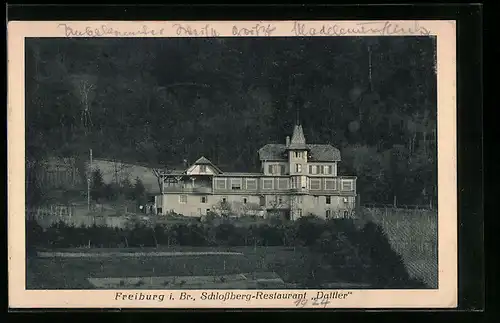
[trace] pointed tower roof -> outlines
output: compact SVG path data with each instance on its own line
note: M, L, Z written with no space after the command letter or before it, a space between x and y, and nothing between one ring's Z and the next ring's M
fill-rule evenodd
M291 140L288 149L307 149L306 141L305 138L302 126L300 124L296 124L298 125L295 125Z

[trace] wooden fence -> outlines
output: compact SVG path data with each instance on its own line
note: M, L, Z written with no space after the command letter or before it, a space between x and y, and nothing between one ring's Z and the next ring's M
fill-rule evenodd
M104 226L124 228L127 224L127 217L121 216L111 216L117 211L106 209L101 206L93 206L90 211L89 211L87 206L75 205L52 205L48 206L42 207L26 211L26 218L29 220L34 220L45 229L56 223L62 222L70 226L74 226L78 227L83 226L87 227L95 225L100 226Z

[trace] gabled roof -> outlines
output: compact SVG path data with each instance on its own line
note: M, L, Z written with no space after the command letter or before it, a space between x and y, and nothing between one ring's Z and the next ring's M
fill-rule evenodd
M194 162L194 164L199 165L203 164L206 165L213 165L208 159L203 156L198 159L198 160Z
M311 161L341 161L341 156L340 151L336 148L330 145L326 144L305 144L306 148L309 149L311 157ZM260 160L279 161L285 161L289 159L286 154L287 148L284 144L268 144L259 149L259 156Z
M223 172L209 160L203 156L194 162L194 164L189 167L188 168L188 169L194 165L208 165L215 169L217 173L222 174ZM186 171L187 173L187 168Z

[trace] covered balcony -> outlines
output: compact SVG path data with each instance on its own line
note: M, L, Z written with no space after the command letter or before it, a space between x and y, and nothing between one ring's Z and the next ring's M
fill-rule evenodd
M163 193L190 193L209 194L213 193L212 178L211 176L196 176L179 175L175 176L168 176L164 178L163 185Z

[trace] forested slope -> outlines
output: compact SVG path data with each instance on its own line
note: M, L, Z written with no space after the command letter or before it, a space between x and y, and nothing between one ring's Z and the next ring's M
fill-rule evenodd
M434 39L425 37L318 37L313 38L258 38L90 39L27 39L26 44L26 122L27 160L34 164L48 156L78 156L87 160L88 149L92 148L95 157L166 166L183 164L184 160L192 162L203 154L224 170L252 171L258 169L257 150L266 143L284 143L285 135L290 135L298 110L308 143L329 143L342 151L340 174L359 176L357 186L363 202L391 203L395 195L401 204L427 204L436 193L436 89Z

